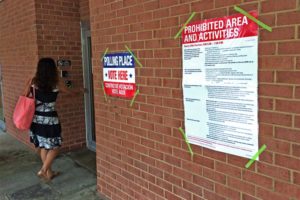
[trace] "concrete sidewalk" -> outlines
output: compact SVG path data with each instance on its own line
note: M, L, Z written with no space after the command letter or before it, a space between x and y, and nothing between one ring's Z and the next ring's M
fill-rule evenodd
M105 198L99 196L96 190L95 153L85 150L73 153L62 154L54 161L53 170L62 172L59 176L54 178L51 182L47 183L35 175L41 166L41 161L37 154L27 147L6 133L0 132L0 200L58 200L62 199L71 200L104 200Z

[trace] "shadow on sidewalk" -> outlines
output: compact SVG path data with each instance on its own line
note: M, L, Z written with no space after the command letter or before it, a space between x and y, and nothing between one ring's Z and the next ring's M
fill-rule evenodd
M87 150L82 150L77 152L73 152L62 154L54 161L53 170L62 172L59 176L54 178L51 182L45 182L36 175L41 166L41 162L39 156L30 149L6 133L0 132L0 200L58 200L62 199L83 200L105 200L99 196L96 190L96 172L95 153Z

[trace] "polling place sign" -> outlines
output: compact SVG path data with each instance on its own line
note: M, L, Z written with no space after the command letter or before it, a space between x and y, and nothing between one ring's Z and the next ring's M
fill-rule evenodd
M182 82L184 99L185 123L185 129L187 137L190 143L226 153L232 154L243 157L250 158L258 151L258 97L257 93L258 85L257 77L258 65L258 25L241 14L234 15L221 18L210 19L191 23L186 26L182 33L183 78ZM257 18L257 13L254 11L249 13Z
M123 53L118 53L106 54L103 59L103 65L104 67L103 72L104 88L107 95L128 98L132 98L134 95L136 90L135 77L135 64L133 56L129 53L125 52Z

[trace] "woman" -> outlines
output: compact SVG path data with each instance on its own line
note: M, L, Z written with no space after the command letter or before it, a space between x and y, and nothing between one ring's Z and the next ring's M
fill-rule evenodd
M40 148L40 156L43 163L42 167L37 174L40 177L50 180L59 174L56 172L52 171L51 166L59 151L59 146L60 148L62 140L61 133L61 127L60 122L58 118L57 112L55 110L55 105L58 93L61 91L71 93L64 87L66 86L60 84L59 80L58 71L56 67L55 61L51 58L43 58L38 61L37 70L35 76L29 80L26 89L27 94L30 92L35 95L36 108L32 124L30 130L30 142L34 144L36 148Z

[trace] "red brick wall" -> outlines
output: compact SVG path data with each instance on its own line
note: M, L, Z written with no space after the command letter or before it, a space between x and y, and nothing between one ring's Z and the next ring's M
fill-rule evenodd
M79 0L70 0L50 1L36 0L37 31L38 41L39 57L51 57L55 59L64 59L71 60L72 66L63 68L61 68L69 72L69 77L63 80L71 80L75 89L72 90L78 90L83 87L81 47L80 24ZM85 127L85 121L83 95L80 94L72 96L64 94L59 94L58 103L57 107L62 126L62 133L64 141L63 145L63 149L68 150L84 147L86 142Z
M4 106L4 113L8 132L24 142L28 143L28 134L17 131L12 122L12 115L14 107L19 95L24 91L24 85L29 77L34 73L37 60L38 60L38 50L36 38L35 16L34 1L32 0L25 1L21 0L15 0L13 1L4 1L0 3L0 63L2 66L3 88Z
M112 199L211 199L264 199L283 200L296 199L300 197L300 94L299 79L300 57L300 17L298 0L272 0L268 1L242 0L171 0L149 1L127 0L120 1L90 0L91 25L93 44L93 65L94 71L97 142L98 190ZM249 170L244 167L248 160L243 158L218 152L192 145L196 155L191 159L178 128L184 125L181 81L182 65L180 39L174 40L174 36L193 11L197 12L196 20L219 17L235 13L232 5L239 5L246 10L258 10L260 19L274 28L272 33L260 29L259 56L259 104L260 146L266 143L267 149ZM144 66L136 69L137 78L136 83L140 85L140 94L137 98L133 108L129 107L130 101L111 97L105 102L101 87L102 75L102 65L100 58L107 47L114 52L125 51L125 43L133 50Z

